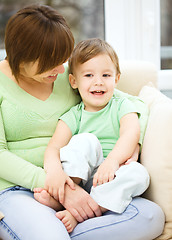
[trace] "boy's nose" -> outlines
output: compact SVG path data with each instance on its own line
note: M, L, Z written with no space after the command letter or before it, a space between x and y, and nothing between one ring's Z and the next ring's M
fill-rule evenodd
M103 81L102 81L101 77L96 77L95 80L94 84L97 85L103 85Z

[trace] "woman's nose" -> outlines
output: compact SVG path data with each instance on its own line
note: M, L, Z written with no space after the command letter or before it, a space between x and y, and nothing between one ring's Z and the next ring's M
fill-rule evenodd
M57 74L59 73L61 73L59 74L64 73L65 69L63 65L64 64L60 65L54 68L53 69L52 71Z
M65 69L63 65L60 65L56 67L57 72L60 74L64 73Z

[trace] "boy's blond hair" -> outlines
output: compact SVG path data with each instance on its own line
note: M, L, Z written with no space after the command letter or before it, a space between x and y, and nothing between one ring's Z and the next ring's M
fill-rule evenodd
M116 74L120 74L121 73L120 70L118 57L116 53L112 47L105 41L97 38L91 38L93 39L84 40L78 43L76 47L74 49L69 59L68 64L69 68L69 72L70 74L74 74L76 69L79 64L82 64L95 57L96 56L103 54L107 54L111 59L115 66L116 70Z

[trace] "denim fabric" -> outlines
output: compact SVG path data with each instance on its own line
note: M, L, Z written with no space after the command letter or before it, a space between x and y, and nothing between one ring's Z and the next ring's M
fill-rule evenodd
M152 240L161 234L164 224L164 215L159 206L154 203L142 198L135 198L127 208L123 214L118 214L108 211L103 216L87 220L77 225L73 232L69 235L66 230L61 221L55 217L55 211L37 202L33 197L33 193L26 189L18 187L14 187L0 193L0 210L4 213L5 217L0 222L0 237L4 240L72 240L92 240L96 239L103 240Z

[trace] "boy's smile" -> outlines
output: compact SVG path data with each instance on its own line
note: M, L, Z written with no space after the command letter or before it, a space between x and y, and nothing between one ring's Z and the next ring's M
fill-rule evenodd
M92 94L97 95L101 95L105 93L105 91L99 90L98 90L91 91Z

